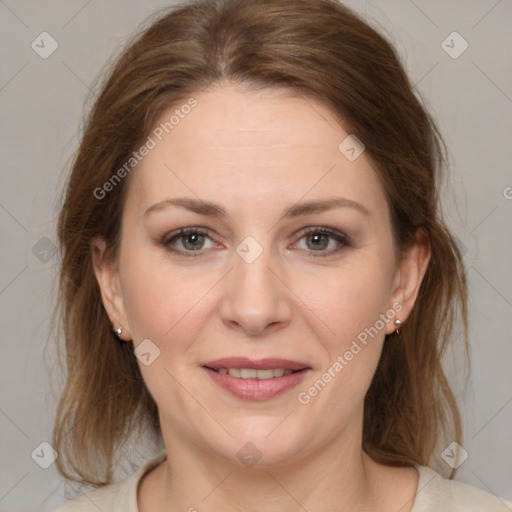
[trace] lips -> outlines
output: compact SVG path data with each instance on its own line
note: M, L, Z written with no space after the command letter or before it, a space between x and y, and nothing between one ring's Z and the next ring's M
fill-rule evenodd
M276 358L269 358L257 360L253 360L243 357L232 357L206 362L202 366L211 379L221 388L238 398L249 400L268 400L284 393L300 383L311 368L302 362Z

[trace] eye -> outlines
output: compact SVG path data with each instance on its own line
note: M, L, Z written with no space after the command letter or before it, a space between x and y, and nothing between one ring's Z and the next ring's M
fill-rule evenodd
M207 230L194 227L185 227L170 233L164 236L160 243L164 247L171 252L190 257L197 257L201 255L205 249L213 248L216 244L210 237ZM339 252L344 248L350 246L350 241L348 236L343 233L324 227L312 227L307 230L302 232L299 241L306 240L306 250L314 257L325 257L333 255ZM210 240L210 245L205 247L205 242Z
M198 228L192 227L185 227L165 235L160 244L172 252L178 253L187 256L196 257L201 254L189 254L191 253L200 251L211 247L205 247L205 243L206 239L210 239L208 232ZM177 244L179 248L174 248L175 244Z
M309 251L313 257L323 257L332 255L338 253L345 247L351 246L350 245L349 237L343 233L326 228L320 227L313 227L302 233L300 240L306 240L306 246L305 250ZM321 254L312 254L316 252Z

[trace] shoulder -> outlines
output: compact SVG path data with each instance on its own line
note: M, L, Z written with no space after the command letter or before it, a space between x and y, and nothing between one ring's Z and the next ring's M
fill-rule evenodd
M99 510L106 512L114 512L118 510L123 510L120 499L125 502L127 497L131 495L131 491L136 483L133 479L134 475L122 481L89 491L78 497L70 501L56 511L57 512L96 512ZM126 511L132 512L132 508L126 508Z
M138 485L144 475L166 458L166 452L164 452L143 464L136 473L118 482L86 492L82 495L70 501L57 510L56 512L98 512L99 509L103 512L137 512L137 493Z
M478 512L510 512L512 508L512 503L484 491L474 486L459 481L451 480L445 478L432 469L424 466L416 466L419 476L418 488L412 512L461 512L465 511Z

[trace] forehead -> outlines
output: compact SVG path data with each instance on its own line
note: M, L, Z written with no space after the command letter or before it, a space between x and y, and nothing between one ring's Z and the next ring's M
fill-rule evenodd
M238 86L226 85L191 95L196 104L193 108L181 108L191 102L186 99L163 114L150 134L154 146L133 171L128 199L140 212L152 203L169 197L185 195L223 203L254 208L258 206L296 202L305 195L310 199L339 194L349 199L371 203L378 209L386 208L384 193L369 160L364 152L352 162L340 149L340 144L350 136L349 132L337 122L327 107L311 98L295 96L286 89L270 89L250 91Z

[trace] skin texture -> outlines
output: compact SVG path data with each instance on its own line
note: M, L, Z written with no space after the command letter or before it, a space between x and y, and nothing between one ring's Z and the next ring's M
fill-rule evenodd
M351 163L337 148L349 134L336 122L325 105L307 98L293 97L280 89L251 92L229 83L193 95L199 104L143 159L131 176L123 217L120 251L117 261L103 259L104 243L98 239L94 245L95 269L105 307L114 326L122 326L124 339L138 344L149 338L161 352L149 367L139 363L145 382L158 406L168 459L145 477L138 492L139 510L281 510L410 510L418 482L415 468L391 468L374 463L361 449L363 402L380 356L385 335L396 330L391 319L308 404L299 403L298 393L311 387L361 333L395 305L401 307L395 318L405 322L415 300L429 259L428 242L422 238L400 259L393 244L389 210L384 191L365 152ZM277 397L256 402L237 398L218 387L201 366L206 361L228 356L244 356L254 359L278 357L307 363L311 369L299 386ZM288 219L281 217L286 208L301 202L340 197L360 204L367 212L348 206ZM144 213L150 206L178 196L218 203L227 211L223 220L201 215L173 205ZM172 253L160 241L167 235L187 225L209 231L204 239L175 238L170 247L199 257ZM263 251L251 264L241 259L235 248L249 235L255 239ZM329 237L316 243L310 228L326 227L349 236L348 247ZM255 467L246 467L236 455L250 441L262 455Z

